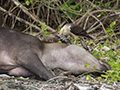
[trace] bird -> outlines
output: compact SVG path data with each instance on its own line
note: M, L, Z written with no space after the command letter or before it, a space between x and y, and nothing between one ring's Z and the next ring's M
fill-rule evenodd
M83 47L87 50L89 50L85 42L83 37L88 37L86 38L94 39L90 36L89 36L87 32L85 31L87 30L83 30L79 25L72 23L71 23L64 25L61 29L60 31L60 35L70 36L69 35L73 37L75 41L74 42L75 45L77 39L80 38L81 43Z

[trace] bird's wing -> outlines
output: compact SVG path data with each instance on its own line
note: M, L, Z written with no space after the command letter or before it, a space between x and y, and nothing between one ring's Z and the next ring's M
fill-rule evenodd
M80 28L80 26L72 24L70 28L70 30L73 34L77 35L81 35L80 34L83 30L84 29Z
M83 36L87 37L91 39L94 39L90 36L89 36L87 32L85 31L87 30L83 30L79 25L72 24L70 28L70 32L74 34L79 36Z

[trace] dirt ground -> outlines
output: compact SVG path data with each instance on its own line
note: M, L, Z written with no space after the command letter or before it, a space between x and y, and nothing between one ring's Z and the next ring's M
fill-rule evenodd
M120 90L120 83L114 83L106 84L106 82L98 81L94 78L91 79L91 81L87 81L86 78L86 76L82 76L82 77L76 79L74 76L58 76L47 81L44 81L34 77L27 78L19 77L9 76L5 74L0 74L0 90Z

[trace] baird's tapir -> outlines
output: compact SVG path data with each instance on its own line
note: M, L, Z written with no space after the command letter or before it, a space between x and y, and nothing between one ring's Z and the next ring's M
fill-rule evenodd
M110 67L108 64L97 59L92 55L84 49L76 45L69 45L61 43L44 43L37 38L33 36L18 32L13 30L0 27L0 73L5 73L11 75L17 76L21 76L28 77L26 76L36 75L45 80L47 80L55 76L51 75L53 74L46 68L52 68L50 69L59 68L69 71L74 74L80 74L87 71L91 71L95 69L101 71L105 71L110 69ZM86 68L85 67L86 64L90 64L91 65ZM92 67L95 66L95 68Z

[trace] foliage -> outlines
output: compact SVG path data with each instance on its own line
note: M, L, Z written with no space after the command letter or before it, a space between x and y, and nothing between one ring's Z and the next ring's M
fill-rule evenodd
M28 4L32 3L33 0L25 0L26 5L30 5ZM37 2L38 2L38 0L34 0Z
M42 31L44 31L46 35L49 35L49 32L47 30L47 25L44 23L40 24L37 25L40 26L41 26ZM44 25L46 26L43 26Z
M111 44L111 48L115 46L120 45L119 38L118 40L116 36L114 41L117 43L112 43L112 41L110 41L106 40L104 44L102 45L100 45L96 48L99 49L99 53L98 51L94 51L92 54L96 57L100 59L104 57L110 57L108 58L110 59L105 61L111 66L111 70L110 70L106 72L105 71L106 75L101 74L101 77L105 78L105 81L109 82L108 83L112 81L118 82L120 79L120 66L119 61L120 63L119 55L120 57L120 51L111 49L112 50L106 51L108 52L102 51L101 51L104 46L110 47ZM110 40L112 39L112 34L115 34L113 30L113 26L115 25L115 21L113 21L110 25L110 29L109 27L106 31L109 35ZM101 79L99 76L98 79Z

